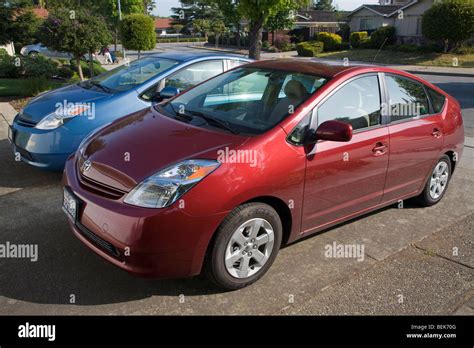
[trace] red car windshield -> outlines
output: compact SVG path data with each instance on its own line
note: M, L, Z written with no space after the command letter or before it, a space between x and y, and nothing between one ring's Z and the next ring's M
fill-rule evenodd
M160 106L173 116L198 117L212 119L213 126L218 122L222 128L227 128L235 133L260 134L272 128L289 115L295 112L297 108L322 86L327 82L325 78L318 76L289 71L270 70L254 68L248 68L242 67L220 75L200 85Z

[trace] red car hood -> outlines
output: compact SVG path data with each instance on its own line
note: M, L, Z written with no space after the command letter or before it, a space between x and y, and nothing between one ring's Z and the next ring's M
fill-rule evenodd
M217 159L217 149L225 147L234 148L242 144L248 137L192 126L160 114L152 107L122 118L96 133L85 145L82 156L78 159L78 168L82 175L90 180L127 192L150 175L173 164L186 159L197 158ZM83 163L89 159L91 164L86 171Z

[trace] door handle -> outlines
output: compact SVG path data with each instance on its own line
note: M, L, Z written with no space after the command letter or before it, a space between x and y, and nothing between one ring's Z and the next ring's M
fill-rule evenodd
M385 154L387 151L388 146L384 143L380 142L377 142L372 150L374 154L374 155L379 156Z
M433 137L437 138L441 137L442 133L440 129L436 128L434 129L433 130L431 134Z

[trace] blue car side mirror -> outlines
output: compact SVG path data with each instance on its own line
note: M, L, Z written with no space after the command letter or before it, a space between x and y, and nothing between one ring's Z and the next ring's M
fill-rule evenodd
M158 93L158 95L160 98L161 99L169 99L175 96L181 92L179 88L168 86L164 88Z

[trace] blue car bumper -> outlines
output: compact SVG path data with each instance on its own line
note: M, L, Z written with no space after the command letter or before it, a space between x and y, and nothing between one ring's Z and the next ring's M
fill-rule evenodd
M75 152L78 146L84 137L84 134L74 134L66 127L62 127L48 131L40 130L33 127L20 124L16 117L13 123L9 130L8 137L15 155L19 159L26 163L42 169L54 171L59 171L63 170L66 160L71 153Z

